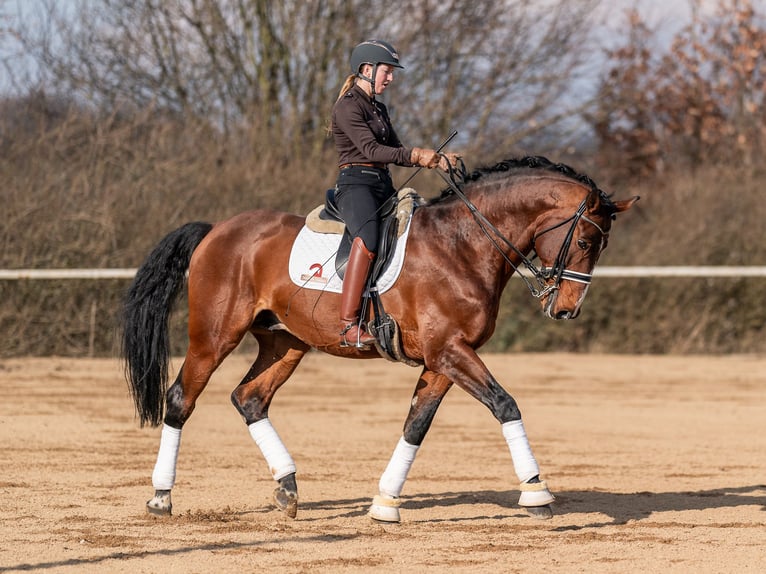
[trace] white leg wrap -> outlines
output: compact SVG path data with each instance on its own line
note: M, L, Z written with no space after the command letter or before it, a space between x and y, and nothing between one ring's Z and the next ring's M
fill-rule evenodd
M181 429L174 428L167 425L163 425L160 444L157 459L152 476L152 480L155 490L171 490L174 486L176 474L176 467L181 437Z
M402 490L409 471L413 463L418 450L419 446L409 444L402 436L399 441L390 460L388 465L379 482L379 486L380 494L392 497L398 497Z
M267 417L248 426L249 431L251 436L261 451L269 467L271 473L274 479L278 480L296 471L295 463Z
M509 448L515 471L520 482L524 483L540 473L538 465L532 453L524 428L522 420L506 422L502 426L502 431Z

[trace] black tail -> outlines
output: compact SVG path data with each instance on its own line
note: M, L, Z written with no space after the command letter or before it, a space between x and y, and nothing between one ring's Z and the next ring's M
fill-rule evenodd
M212 227L209 223L196 222L186 224L165 237L150 254L138 271L127 293L123 311L122 356L125 363L125 372L141 425L159 426L163 420L164 398L167 386L169 352L168 319L174 303L183 287L185 275L193 252Z

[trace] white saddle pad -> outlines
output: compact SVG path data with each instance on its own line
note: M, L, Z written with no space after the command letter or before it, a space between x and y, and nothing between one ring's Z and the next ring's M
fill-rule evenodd
M335 262L342 235L327 233L317 233L304 226L299 233L292 247L289 262L289 275L292 282L304 288L340 293L342 289L342 281L335 271ZM406 245L411 223L409 221L403 234L399 236L393 257L390 264L377 283L378 292L383 293L392 287L398 278L404 261Z

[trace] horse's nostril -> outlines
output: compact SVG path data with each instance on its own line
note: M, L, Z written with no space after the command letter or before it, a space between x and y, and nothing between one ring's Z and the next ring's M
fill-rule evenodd
M566 320L571 318L573 314L569 311L567 310L563 310L558 312L555 316L556 320Z

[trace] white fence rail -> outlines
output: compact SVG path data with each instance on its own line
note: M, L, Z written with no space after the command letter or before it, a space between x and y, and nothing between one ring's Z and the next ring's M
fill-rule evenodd
M594 277L640 278L649 277L733 277L766 277L766 266L606 266L595 268ZM69 279L129 279L133 278L137 270L133 268L113 268L111 269L0 269L0 280L54 280Z
M122 269L116 268L110 269L0 269L0 280L19 280L60 279L111 279L134 278L137 269L125 268Z
M622 267L616 266L597 267L594 271L594 276L602 277L766 277L766 266L626 266Z

